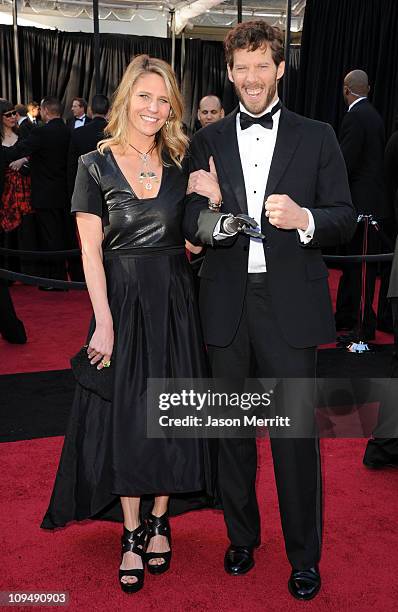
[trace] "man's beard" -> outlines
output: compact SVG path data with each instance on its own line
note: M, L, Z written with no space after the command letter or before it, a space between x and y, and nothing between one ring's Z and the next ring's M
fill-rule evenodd
M258 115L262 114L269 106L272 102L274 100L277 88L277 80L269 87L265 101L260 107L253 106L251 107L244 101L240 91L235 87L235 91L238 98L246 110L253 114Z

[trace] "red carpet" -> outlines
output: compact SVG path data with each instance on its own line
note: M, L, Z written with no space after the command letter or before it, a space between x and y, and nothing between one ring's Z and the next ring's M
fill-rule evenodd
M83 291L55 292L41 292L37 288L20 285L15 285L11 290L17 314L23 321L27 330L28 343L22 346L10 345L0 338L0 374L9 374L19 372L30 372L70 368L69 360L81 347L85 340L91 315L91 307L87 292ZM340 272L336 270L330 270L330 286L333 303L335 299ZM392 335L377 331L375 343L393 343ZM377 283L375 303L377 299L379 283ZM331 344L327 347L333 348L335 344Z
M0 374L8 374L20 372L31 372L47 370L64 369L70 367L69 358L75 354L84 343L92 311L87 291L49 292L43 292L34 287L18 285L12 287L11 292L17 315L24 323L28 338L27 345L12 345L6 342L0 336Z
M398 557L398 506L397 485L398 471L375 472L366 470L361 464L365 442L361 440L323 440L323 451L325 502L325 531L321 568L324 588L313 602L297 602L288 594L286 584L290 569L284 553L268 442L262 442L258 490L263 522L263 544L256 554L257 566L248 576L230 577L223 572L223 553L227 543L221 514L213 511L194 512L172 520L175 554L170 572L160 577L147 575L144 590L130 597L120 592L117 581L121 524L90 521L53 532L42 531L39 525L46 508L62 442L60 437L4 444L0 445L0 460L3 467L0 518L2 526L2 553L1 590L68 591L70 595L68 610L126 610L180 612L209 610L218 612L304 610L343 612L349 610L394 612L398 599L396 572Z
M288 593L287 584L290 568L284 552L269 447L265 440L261 444L258 492L263 522L263 543L256 555L256 569L245 577L228 577L223 570L223 554L227 544L222 515L212 511L195 512L172 520L175 553L171 571L163 577L147 576L144 591L130 597L120 591L117 581L121 524L85 521L54 533L41 530L39 525L47 506L62 444L61 437L0 444L1 478L1 498L0 507L2 558L0 590L22 591L68 591L70 596L69 610L131 610L164 612L255 610L278 612L283 610L346 611L396 611L398 597L396 570L398 563L398 503L397 488L398 470L368 471L362 465L365 440L322 440L325 502L325 529L322 562L323 590L313 602L295 602ZM44 293L34 288L17 285L11 289L18 314L26 325L29 341L25 346L12 346L0 339L0 374L69 368L69 359L85 341L91 310L86 292ZM335 295L338 273L331 271L331 290ZM378 333L377 342L392 342L392 336Z

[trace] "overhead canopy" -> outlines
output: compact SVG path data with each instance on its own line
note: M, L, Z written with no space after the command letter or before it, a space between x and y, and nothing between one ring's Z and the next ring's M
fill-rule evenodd
M207 28L216 27L229 27L236 23L237 9L237 0L171 0L167 1L139 0L99 0L99 16L100 20L123 22L132 22L138 17L140 21L154 21L167 18L169 11L175 11L175 21L177 35L186 27L202 26ZM48 15L91 19L93 15L92 0L17 0L18 12L20 16L37 15ZM243 0L243 20L255 18L264 18L272 24L284 27L286 16L286 0ZM292 0L292 31L300 31L302 27L306 0ZM11 12L12 0L0 0L0 12Z

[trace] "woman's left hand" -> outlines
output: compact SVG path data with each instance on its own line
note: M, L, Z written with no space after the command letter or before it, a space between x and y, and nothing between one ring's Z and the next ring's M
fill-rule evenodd
M25 157L18 160L11 162L9 165L10 168L15 171L19 171L20 169L23 165L25 163L28 161L26 157Z
M185 248L191 253L196 255L200 253L202 251L203 247L194 245L190 242L187 240L185 240Z
M213 202L219 203L222 199L222 197L219 185L218 178L214 162L212 155L209 159L209 165L210 171L200 170L191 173L188 180L187 194L196 193L209 199Z

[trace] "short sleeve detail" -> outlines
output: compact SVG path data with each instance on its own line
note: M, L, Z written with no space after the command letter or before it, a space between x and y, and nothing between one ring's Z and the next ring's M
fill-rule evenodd
M103 196L100 186L80 157L78 163L78 169L72 199L71 213L85 212L97 215L102 218L103 216Z

